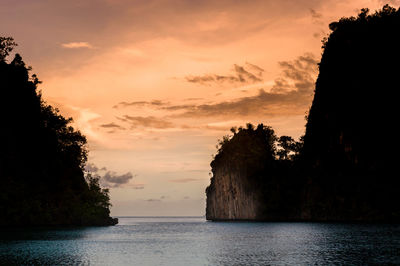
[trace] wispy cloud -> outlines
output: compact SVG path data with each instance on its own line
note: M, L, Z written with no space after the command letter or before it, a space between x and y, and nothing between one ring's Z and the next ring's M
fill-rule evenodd
M264 71L265 71L264 69L254 64L252 64L248 62L246 62L247 67L248 67L258 72L258 76L262 76Z
M68 42L70 43L65 43L61 44L62 47L70 49L86 48L90 49L94 48L90 43L86 42Z
M150 198L152 199L148 199L145 201L150 202L159 202L162 200L160 199L156 199Z
M143 101L121 102L113 106L113 108L117 109L121 107L127 107L134 106L132 107L139 106L152 106L154 107L167 105L170 103L159 100L154 100L150 101Z
M128 186L131 187L131 188L139 190L144 189L144 184L132 184Z
M183 100L185 101L193 101L204 100L204 98L196 97L191 97L193 98L187 98Z
M314 9L311 8L310 11L312 19L318 20L322 18L322 14L318 12Z
M168 197L169 199L169 196L163 195L161 196L159 197L161 198L150 198L145 200L145 201L150 202L160 202L166 200Z
M99 126L103 128L114 129L123 129L125 128L113 122L112 123L102 124Z
M165 119L152 116L135 116L125 115L122 117L118 117L116 118L120 120L129 123L131 127L131 129L139 127L155 128L160 129L171 128L175 127L173 123L165 120Z
M319 30L318 30L313 34L314 38L322 38L320 37L326 35L325 28L324 30L325 23L323 18L323 14L314 9L310 8L312 9L309 9L311 15L311 19L312 23L318 26L319 26Z
M224 83L240 83L238 84L250 83L250 84L259 82L263 81L262 76L264 71L261 67L248 63L247 63L245 67L235 64L233 70L234 74L230 75L207 74L195 76L196 75L186 76L185 78L187 82L193 83L197 83L203 85L209 85L216 84L220 85Z

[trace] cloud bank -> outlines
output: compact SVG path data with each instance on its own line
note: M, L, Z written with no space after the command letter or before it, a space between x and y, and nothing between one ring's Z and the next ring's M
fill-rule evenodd
M208 103L199 103L183 101L182 104L174 104L162 100L122 102L116 105L119 108L133 106L137 106L149 108L155 110L162 111L163 116L141 116L125 114L116 117L117 119L127 124L130 129L142 128L155 129L188 129L199 128L215 130L225 130L225 127L215 128L215 126L188 123L182 124L183 119L197 120L201 118L203 122L209 118L216 119L250 119L255 116L270 117L293 115L303 115L310 105L314 90L316 73L318 68L317 61L314 55L310 53L306 53L292 60L278 62L281 72L280 74L274 81L270 89L260 88L254 95L235 98L230 100L225 100ZM246 83L255 83L263 81L262 76L264 69L256 65L246 63L246 68L234 64L236 76L220 76L215 74L211 74L207 76L192 76L188 82L197 82L203 85L206 83L217 83L224 82L228 78L231 82ZM105 128L124 128L124 126L113 123L100 125Z
M280 77L276 79L270 91L263 89L259 89L258 95L238 98L228 101L224 101L211 104L197 104L174 105L162 107L164 110L173 111L180 110L184 112L176 116L187 117L205 117L209 116L240 117L245 117L256 114L261 115L268 115L272 116L282 114L299 114L299 112L304 112L304 107L309 106L314 89L315 77L317 69L317 61L312 54L308 53L298 57L292 61L286 61L278 62L282 70Z

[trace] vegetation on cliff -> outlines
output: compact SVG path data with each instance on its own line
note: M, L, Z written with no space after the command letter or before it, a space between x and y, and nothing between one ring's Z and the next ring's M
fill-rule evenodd
M243 220L253 219L268 220L280 220L289 219L297 210L294 206L298 203L297 180L290 174L302 143L294 141L290 136L282 136L278 138L272 128L261 124L255 127L251 124L247 124L246 128L231 128L232 135L224 136L217 146L218 152L211 164L213 175L210 186L206 189L207 197L207 218L214 220L236 219ZM251 207L241 203L240 200L248 203ZM227 210L225 204L231 205Z
M1 119L0 142L0 210L1 216L0 225L10 225L14 226L29 225L112 225L118 221L109 216L110 201L107 190L100 188L98 179L89 176L85 177L83 169L87 159L86 138L81 133L70 126L72 119L63 117L57 110L44 102L37 87L40 82L35 74L30 74L31 68L26 66L20 55L16 54L11 62L6 62L16 43L10 38L0 37L0 76L1 96L0 113Z
M253 192L258 194L261 189L264 196L261 203L264 209L258 215L258 219L281 220L347 221L400 221L400 197L398 191L400 184L396 162L398 158L399 142L392 137L399 112L396 104L400 55L398 51L400 44L400 11L387 5L373 14L369 14L369 9L362 9L357 17L343 18L336 22L330 24L331 35L323 41L323 52L319 68L319 74L316 84L315 95L309 112L304 140L297 143L287 136L269 138L278 145L274 148L263 146L254 140L248 141L237 137L243 130L248 135L252 128L242 129L232 137L224 137L217 154L211 164L213 173L228 160L239 157L226 147L238 147L235 153L245 153L238 161L243 165L243 160L258 161L258 166L252 170L259 173L257 181L252 183ZM207 190L207 198L216 189L214 179L219 177L214 175ZM243 176L244 179L252 180L251 176ZM250 133L257 138L257 134Z

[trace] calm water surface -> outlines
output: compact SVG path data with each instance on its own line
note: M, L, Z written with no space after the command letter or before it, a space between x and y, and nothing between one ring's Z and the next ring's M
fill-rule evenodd
M121 218L118 226L108 227L62 228L0 231L0 264L74 265L79 264L90 265L269 265L301 265L352 264L362 265L369 264L400 264L400 225L332 224L308 223L252 223L206 222L204 218L138 218Z

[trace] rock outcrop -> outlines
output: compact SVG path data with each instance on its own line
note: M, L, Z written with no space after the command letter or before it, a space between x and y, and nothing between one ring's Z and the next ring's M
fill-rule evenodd
M261 200L259 195L254 192L256 189L253 184L249 184L247 171L237 164L232 164L228 161L216 166L213 170L213 177L211 180L211 184L207 189L207 203L206 218L209 220L254 220L259 218L260 214L260 208Z
M272 128L260 124L256 129L249 123L247 128L240 128L230 137L226 137L221 141L218 153L211 164L213 177L210 185L206 190L207 197L206 218L210 220L278 220L295 219L299 209L295 207L299 193L292 188L298 185L284 169L291 169L289 160L281 161L276 160L276 150L275 143L277 139Z
M397 49L400 45L400 11L387 6L370 16L367 9L363 9L357 18L351 17L330 24L331 34L324 42L324 50L320 64L314 99L309 113L303 147L299 155L292 160L278 160L275 148L246 140L240 140L237 135L244 134L257 138L258 134L253 134L250 129L240 131L230 138L225 138L215 159L211 164L213 175L210 185L207 189L207 219L213 220L226 219L325 221L400 221L400 178L398 178L399 141L397 140L398 132L394 130L399 113L397 92L399 88L400 54ZM254 147L263 147L256 153L250 152ZM250 161L258 161L255 165L248 166ZM240 151L242 158L235 161L230 157L239 158ZM231 145L238 149L225 149ZM249 173L248 168L255 172Z
M263 213L262 204L263 191L261 188L266 179L265 173L265 169L273 167L274 142L276 138L271 128L260 125L254 130L253 126L249 124L247 129L239 128L232 138L226 137L219 143L220 147L218 152L211 164L213 177L212 177L210 186L206 189L207 197L207 203L206 218L210 220L247 220L260 219Z

